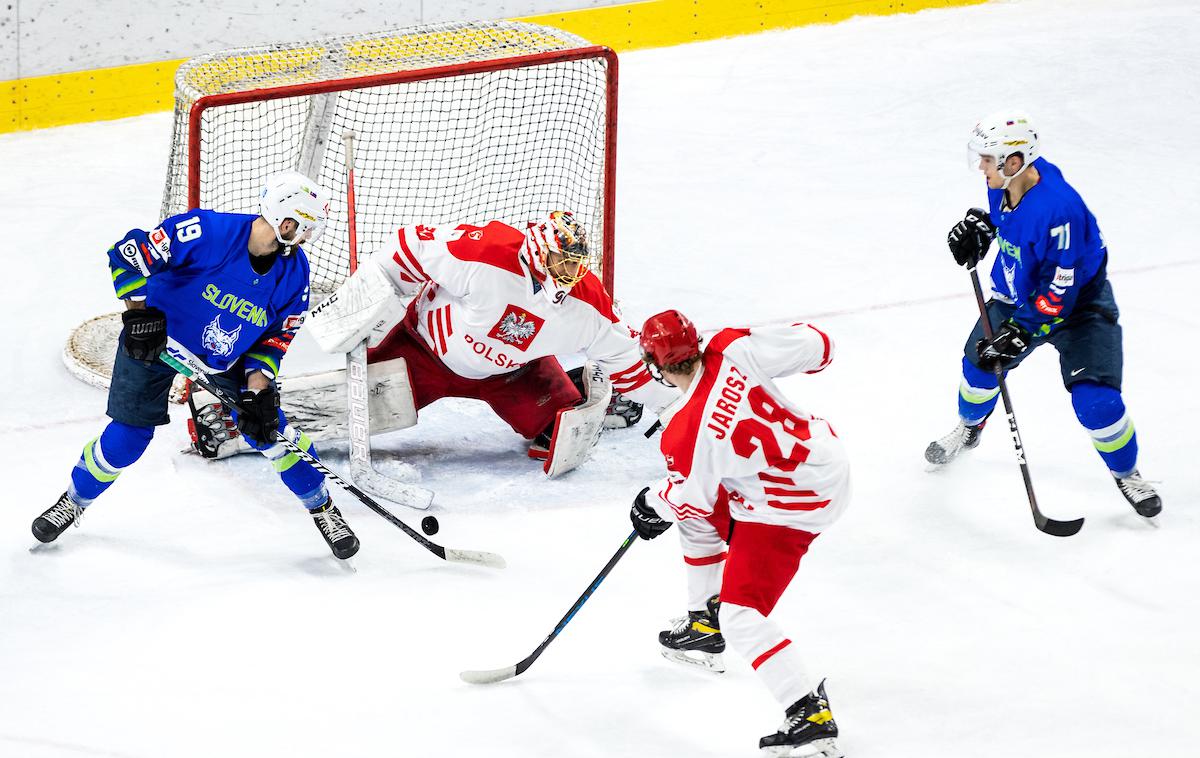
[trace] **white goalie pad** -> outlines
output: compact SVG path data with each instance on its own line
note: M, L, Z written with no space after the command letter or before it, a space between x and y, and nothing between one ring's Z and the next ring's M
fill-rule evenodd
M587 457L602 433L607 409L612 395L612 385L604 371L595 362L589 361L584 364L583 378L586 395L583 403L575 407L558 411L548 456L543 470L552 479L579 466Z
M358 268L336 291L309 312L305 322L305 330L312 335L321 349L328 353L347 353L364 340L373 348L403 318L406 305L381 267L371 259L367 259Z
M345 369L279 378L281 405L291 425L304 430L312 440L345 439L349 436L349 420L347 416L347 375ZM402 357L391 360L367 365L367 391L372 434L377 434L406 428L415 425L417 417L406 363ZM217 450L215 457L222 458L238 453L253 451L239 435L229 435L231 421L226 412L216 418L204 410L218 403L212 395L197 387L193 393L192 400L202 418L193 418L193 441L207 429Z

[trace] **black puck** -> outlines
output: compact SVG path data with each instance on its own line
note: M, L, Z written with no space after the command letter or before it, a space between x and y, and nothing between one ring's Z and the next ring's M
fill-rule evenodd
M435 516L430 515L422 519L421 524L422 529L426 535L432 536L438 533L440 526L438 521Z

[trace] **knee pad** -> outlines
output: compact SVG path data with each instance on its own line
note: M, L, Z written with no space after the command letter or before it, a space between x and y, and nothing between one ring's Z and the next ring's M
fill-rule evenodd
M998 381L993 371L980 368L976 366L964 357L962 361L963 371L963 377L969 385L976 388L983 389L994 389L999 386Z
M1070 388L1073 408L1080 423L1088 429L1101 429L1117 422L1126 412L1120 392L1114 388L1094 382L1079 382Z
M113 420L101 434L100 443L104 458L113 466L120 469L126 468L140 458L148 446L155 433L154 427L134 426Z

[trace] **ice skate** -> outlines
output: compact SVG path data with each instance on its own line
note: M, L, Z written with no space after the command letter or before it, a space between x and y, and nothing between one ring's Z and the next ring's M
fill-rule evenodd
M777 732L760 739L760 749L763 755L790 758L842 758L843 754L837 746L838 729L831 712L822 679L815 692L808 694L790 706L786 711L785 719Z
M715 595L707 601L705 610L689 612L687 616L673 620L673 628L659 633L659 641L662 647L662 655L669 660L702 668L717 673L725 672L722 653L725 649L725 642L718 623L719 598Z
M960 419L955 429L943 437L930 443L925 452L925 458L928 463L934 466L941 466L949 463L963 451L972 449L978 446L982 430L986 422L981 422L975 426L967 425Z
M1162 509L1161 499L1150 482L1142 478L1138 470L1134 469L1131 473L1124 477L1119 477L1114 474L1114 481L1125 498L1139 515L1149 519L1158 515Z
M56 503L38 517L32 523L32 532L36 539L43 543L50 543L57 539L72 523L77 525L84 510L72 500L67 492L64 492Z
M333 505L330 498L323 506L310 512L317 527L333 553L338 559L343 560L349 559L358 552L360 544L356 536L348 525L337 507Z

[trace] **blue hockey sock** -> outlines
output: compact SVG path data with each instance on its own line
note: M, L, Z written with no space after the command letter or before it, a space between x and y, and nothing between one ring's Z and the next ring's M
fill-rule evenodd
M123 470L139 459L146 449L154 434L154 428L133 426L112 420L100 435L87 443L71 474L71 482L68 492L73 501L81 507L87 507L114 482Z
M978 368L963 358L963 377L961 381L958 401L959 415L965 424L972 426L982 422L993 410L996 404L999 391L997 378L993 372Z
M272 466L284 484L301 502L307 510L313 510L322 506L329 499L324 476L318 471L281 443L260 444L246 438L247 443L260 452L271 461ZM308 453L319 460L319 455L310 438L303 432L288 426L286 417L280 412L280 432Z
M1071 387L1072 403L1079 422L1086 428L1093 439L1093 444L1110 470L1117 476L1126 476L1136 469L1138 445L1135 428L1126 411L1120 392L1116 389L1093 382L1081 382Z

